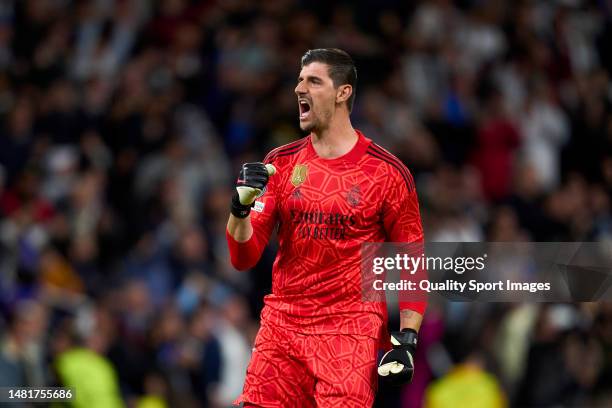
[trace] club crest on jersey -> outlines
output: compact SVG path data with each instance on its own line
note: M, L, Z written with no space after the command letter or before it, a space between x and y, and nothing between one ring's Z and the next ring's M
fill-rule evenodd
M296 187L297 187L303 183L306 179L308 174L308 167L305 165L301 164L297 164L293 169L291 180L291 183Z
M346 197L347 201L352 207L356 207L360 204L361 200L361 193L359 185L355 185L348 191Z

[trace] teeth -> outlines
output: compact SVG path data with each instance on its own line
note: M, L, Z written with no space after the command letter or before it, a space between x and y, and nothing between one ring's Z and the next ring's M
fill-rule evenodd
M298 102L300 106L300 119L304 119L309 116L311 108L307 100L299 100Z

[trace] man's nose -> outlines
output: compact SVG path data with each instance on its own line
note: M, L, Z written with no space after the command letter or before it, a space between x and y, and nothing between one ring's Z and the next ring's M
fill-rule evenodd
M296 86L295 88L295 92L298 96L301 94L307 93L306 92L306 88L303 82L299 82Z

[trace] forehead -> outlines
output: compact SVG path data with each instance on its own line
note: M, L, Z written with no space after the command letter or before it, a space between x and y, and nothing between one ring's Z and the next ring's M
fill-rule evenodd
M311 62L310 64L306 65L301 69L300 73L300 77L305 78L309 76L315 76L321 78L326 78L331 80L329 73L329 67L327 64L320 62Z

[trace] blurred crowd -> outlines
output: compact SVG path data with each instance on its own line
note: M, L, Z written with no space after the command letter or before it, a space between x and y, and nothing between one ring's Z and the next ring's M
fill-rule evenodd
M612 241L612 2L608 0L504 1L457 0L407 1L190 0L4 0L0 8L0 385L63 385L77 388L78 407L227 407L240 392L264 296L270 290L273 244L255 269L245 274L231 268L224 234L233 182L240 162L261 160L269 149L301 137L294 89L301 55L309 48L338 47L348 51L356 61L359 75L353 125L404 160L416 179L427 241ZM402 390L381 390L377 406L397 407L495 406L592 406L612 403L612 308L610 304L497 304L432 302L422 327L415 383Z

